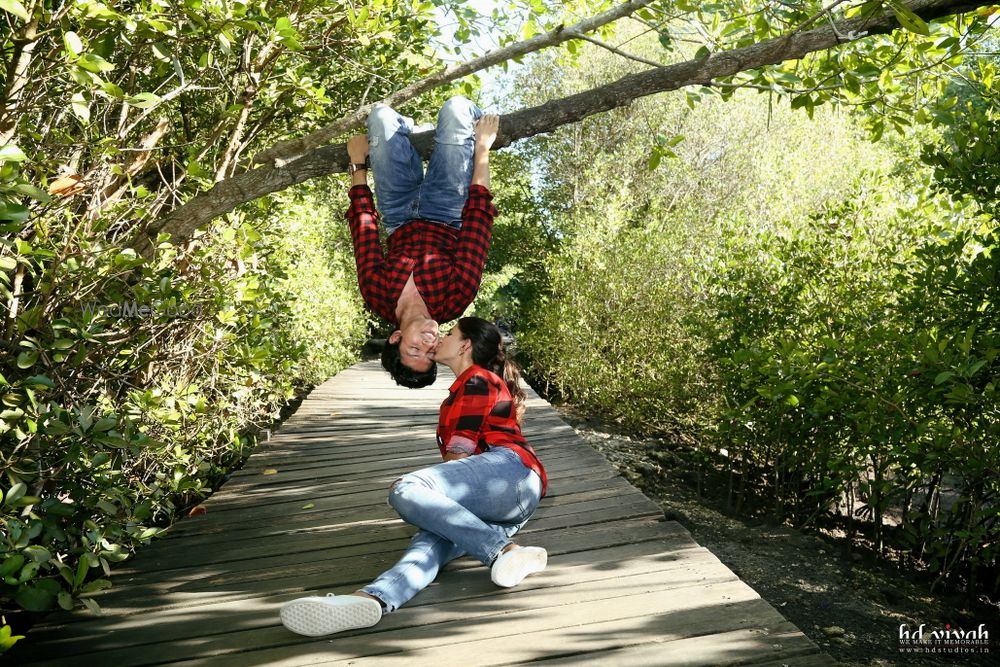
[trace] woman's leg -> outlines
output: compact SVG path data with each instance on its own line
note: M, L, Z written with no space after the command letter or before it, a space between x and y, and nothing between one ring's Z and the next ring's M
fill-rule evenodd
M413 537L404 555L394 566L379 576L370 584L359 590L372 596L384 603L386 613L396 610L427 586L435 579L441 567L464 554L462 550L444 538L424 530L419 530Z
M465 97L455 96L446 101L439 113L435 136L435 144L420 192L417 217L441 222L457 229L461 227L461 214L466 201L472 177L475 135L475 123L483 114L481 109Z
M386 231L390 233L416 216L417 195L424 177L421 159L410 142L409 136L413 128L413 121L399 114L387 105L377 103L368 116L368 130L369 158L373 171L376 201Z
M540 495L540 482L536 474L525 466L515 452L505 447L495 447L489 452L419 470L401 478L390 494L389 502L406 522L444 538L489 567L509 541L510 537L526 522L537 506Z

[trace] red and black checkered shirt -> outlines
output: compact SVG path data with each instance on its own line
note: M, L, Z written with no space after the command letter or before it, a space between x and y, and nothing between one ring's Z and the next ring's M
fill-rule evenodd
M449 395L441 405L437 433L437 440L442 456L451 451L473 455L483 453L491 447L501 446L513 449L519 456L524 464L538 474L542 482L542 498L547 492L547 475L536 453L523 436L515 417L514 403L506 383L496 374L478 365L473 365L458 377L449 389Z
M492 203L492 195L486 186L470 185L469 196L463 209L461 230L454 230L446 225L424 220L413 220L400 227L388 237L388 254L384 253L379 241L377 222L379 215L375 209L372 192L367 185L355 185L349 189L350 205L344 216L349 220L356 261L359 285L363 298L372 311L390 323L397 323L396 308L399 297L411 273L432 319L442 323L460 317L477 295L491 241L493 219L498 214Z

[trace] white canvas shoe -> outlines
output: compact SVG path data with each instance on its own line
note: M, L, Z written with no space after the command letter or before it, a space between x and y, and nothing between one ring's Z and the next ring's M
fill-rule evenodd
M491 567L491 580L499 587L512 587L517 585L527 576L544 570L547 564L547 553L544 548L536 547L516 547L500 554Z
M379 621L382 615L381 605L375 600L358 596L329 594L325 597L318 596L299 598L285 603L280 609L280 618L285 627L295 633L308 636L320 636L360 628L371 627Z

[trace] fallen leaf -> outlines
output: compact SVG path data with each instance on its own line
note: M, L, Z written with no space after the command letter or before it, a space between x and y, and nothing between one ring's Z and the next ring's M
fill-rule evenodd
M315 507L315 503L308 503L301 508L304 509L311 509Z
M193 508L188 512L187 516L192 517L205 514L207 513L207 508L203 505L198 505Z
M66 196L76 194L85 188L80 184L82 179L79 175L69 175L65 176L61 176L57 178L49 184L48 191L50 195Z
M262 474L267 475L272 475L277 474L278 470L273 468L270 468L263 470Z

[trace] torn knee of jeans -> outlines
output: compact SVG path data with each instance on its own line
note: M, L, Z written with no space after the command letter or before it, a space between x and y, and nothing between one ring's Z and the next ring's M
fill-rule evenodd
M386 504L391 507L390 497L400 482L403 481L403 477L399 477L394 481L390 487L390 490L386 500Z

